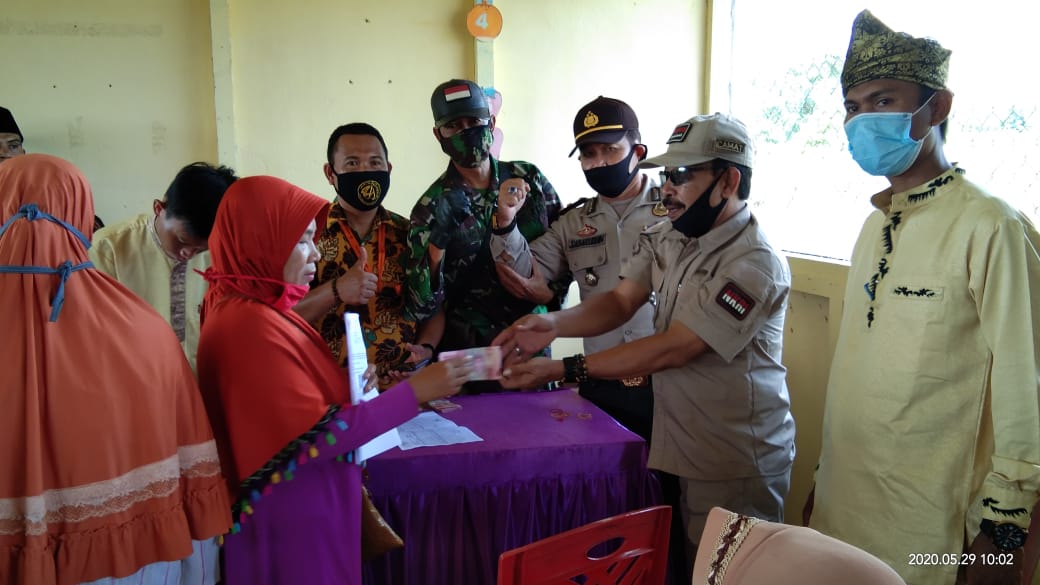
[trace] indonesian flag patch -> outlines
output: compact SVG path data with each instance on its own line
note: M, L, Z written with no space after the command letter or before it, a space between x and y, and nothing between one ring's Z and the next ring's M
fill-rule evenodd
M734 317L741 321L745 319L755 305L755 301L746 293L730 280L722 289L716 297L716 302Z
M461 99L465 99L471 97L471 94L468 86L464 84L445 88L443 91L446 102L449 102Z

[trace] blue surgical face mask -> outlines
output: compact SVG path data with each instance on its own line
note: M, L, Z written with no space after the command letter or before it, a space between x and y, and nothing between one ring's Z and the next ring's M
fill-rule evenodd
M844 125L849 144L849 149L855 161L870 175L890 177L902 174L915 162L922 148L924 138L915 141L910 135L912 119L931 99L931 97L913 113L865 113L856 115Z

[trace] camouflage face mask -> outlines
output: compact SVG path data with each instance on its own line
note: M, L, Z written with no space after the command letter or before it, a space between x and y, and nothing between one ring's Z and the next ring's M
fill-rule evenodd
M472 168L480 166L489 156L493 138L490 125L483 125L468 128L450 137L439 136L442 151L450 157L458 166Z

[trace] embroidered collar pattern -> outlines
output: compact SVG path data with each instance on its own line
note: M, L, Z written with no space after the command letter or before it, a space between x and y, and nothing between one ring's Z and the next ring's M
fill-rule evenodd
M942 189L964 173L962 169L955 167L925 185L923 190L891 195L888 202L886 220L882 227L881 242L881 253L876 271L864 285L864 289L870 301L866 315L867 327L871 328L876 318L877 307L876 306L878 287L891 269L890 259L896 244L896 234L905 219L904 213L910 213L916 208L936 199ZM883 202L885 192L872 197L872 202L877 206Z

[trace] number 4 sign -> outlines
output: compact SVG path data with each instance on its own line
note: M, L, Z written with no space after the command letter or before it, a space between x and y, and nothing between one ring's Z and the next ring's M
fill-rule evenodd
M485 0L472 8L467 15L467 28L471 35L480 40L490 40L495 38L500 34L502 27L502 16L499 10Z

